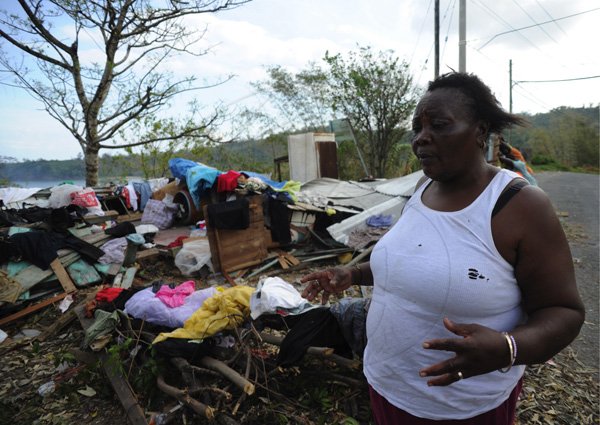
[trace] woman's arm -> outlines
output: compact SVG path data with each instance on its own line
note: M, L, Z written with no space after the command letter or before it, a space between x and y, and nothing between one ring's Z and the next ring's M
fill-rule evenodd
M516 363L521 364L541 363L549 359L573 341L579 332L585 318L585 309L578 292L571 253L568 242L561 225L547 196L542 190L534 187L527 187L520 200L516 195L513 215L517 216L521 224L517 228L521 236L516 252L515 275L522 292L524 309L528 315L527 322L511 332L518 347Z

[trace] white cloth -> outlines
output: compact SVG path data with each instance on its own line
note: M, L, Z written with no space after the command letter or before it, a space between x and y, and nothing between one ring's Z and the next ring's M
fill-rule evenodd
M140 234L157 233L158 233L160 229L156 226L151 224L143 224L135 226L136 229L136 233Z
M507 399L524 371L524 366L515 366L507 373L494 372L469 378L444 387L428 387L426 381L432 378L421 378L418 373L423 368L451 358L455 353L422 349L422 343L428 339L457 337L442 326L444 316L458 323L476 323L500 331L510 331L525 319L521 306L521 297L512 266L502 258L494 243L491 228L491 213L499 195L516 174L502 169L474 202L460 211L442 212L433 210L422 204L421 195L430 180L421 186L406 204L404 211L398 222L376 245L371 256L371 266L374 278L374 290L367 321L367 345L364 357L364 371L370 385L393 405L415 416L434 420L451 419L466 419L496 408Z
M110 240L101 246L101 249L105 254L97 260L102 264L111 264L115 263L118 264L123 263L125 255L125 251L127 247L127 239L123 237Z
M128 190L129 194L129 201L133 211L138 211L138 198L137 194L133 185L133 183L129 183L125 186Z
M302 298L298 291L289 283L278 277L269 277L260 280L256 287L256 291L251 295L250 302L251 315L252 319L256 319L261 315L267 313L276 313L278 309L290 310L301 309L304 311L314 307L306 299Z
M205 300L215 295L218 290L212 287L195 291L185 298L184 304L174 308L166 306L156 295L152 290L152 286L134 294L125 304L125 312L135 318L142 319L154 324L166 326L170 328L178 328L183 327L184 323L196 310L200 308Z
M43 189L37 188L24 188L9 187L5 188L0 188L0 198L4 203L5 205L10 206L11 203L17 203L24 200Z

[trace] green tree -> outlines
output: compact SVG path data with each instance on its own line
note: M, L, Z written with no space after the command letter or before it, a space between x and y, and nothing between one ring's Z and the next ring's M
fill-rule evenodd
M298 131L321 131L328 128L326 123L336 115L348 119L353 129L359 148L366 160L370 174L379 177L395 176L399 174L397 167L399 157L394 157L394 152L401 152L394 147L400 144L407 131L407 122L416 104L418 94L414 86L407 63L394 56L391 51L374 52L370 47L360 47L346 56L325 54L323 67L311 62L306 69L294 75L280 67L269 68L269 80L255 84L255 88L270 100L277 113L273 120L279 130ZM341 177L358 177L362 168L356 154L356 147L346 143L339 146L339 165Z
M272 132L279 131L322 131L328 128L328 121L332 117L331 100L329 93L330 81L325 71L315 63L311 61L306 69L294 74L284 69L280 66L267 67L268 79L251 84L259 93L268 98L277 113L269 115L261 111L254 112L253 116L261 121L264 126L272 123Z
M387 177L391 175L398 175L398 170L389 170L392 157L390 153L402 140L407 131L407 123L416 105L418 93L414 87L407 63L394 56L393 52L389 51L374 53L370 47L360 47L358 51L350 53L347 57L326 53L325 60L330 67L330 91L333 109L350 120L360 148L365 154L369 170L375 177Z
M165 107L176 96L188 90L200 88L195 85L196 77L174 79L172 74L161 67L169 59L180 53L189 53L199 56L207 52L194 50L195 42L202 37L203 32L185 27L182 20L185 16L222 11L242 5L251 0L200 0L156 2L151 0L55 0L42 2L37 0L19 0L20 14L0 10L0 38L6 43L0 52L0 67L16 76L16 84L26 90L42 103L46 111L72 134L79 144L84 155L87 185L96 185L98 181L98 153L100 149L114 149L138 146L160 140L170 140L182 137L203 137L205 126L186 128L184 133L172 135L162 134L155 139L139 139L133 142L116 139L135 120L141 120ZM27 66L34 65L38 73L32 76ZM86 45L85 41L89 36L95 43ZM71 30L66 32L67 23L71 25ZM16 50L22 57L12 55Z

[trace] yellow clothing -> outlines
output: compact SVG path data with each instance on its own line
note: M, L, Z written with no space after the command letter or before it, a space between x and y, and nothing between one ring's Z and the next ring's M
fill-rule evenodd
M192 314L185 322L183 328L179 328L171 332L159 334L152 343L157 343L170 338L201 339L212 336L225 329L232 329L243 323L250 315L250 298L255 289L248 286L235 286L218 292L217 294L205 300L201 307Z

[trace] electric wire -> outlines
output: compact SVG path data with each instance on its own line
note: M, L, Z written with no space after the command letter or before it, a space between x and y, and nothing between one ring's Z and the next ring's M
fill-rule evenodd
M416 43L410 58L409 63L412 64L413 59L419 44L421 36L423 32L423 30L427 21L427 17L429 16L429 11L430 11L433 0L430 0L425 16L418 35Z
M444 40L444 44L442 48L442 52L439 59L441 63L444 56L446 46L448 41L450 28L452 23L452 20L456 6L456 0L453 0L451 4L452 5L452 9L450 17L448 21L448 25L445 38ZM446 12L446 14L448 10L447 8Z
M519 28L514 28L508 31L501 32L496 34L491 37L488 41L478 48L480 50L496 38L502 35L508 34L513 32L517 32L522 30L532 28L538 26L544 25L550 23L570 18L595 11L600 10L600 8L596 8L585 11L546 21L540 23ZM480 38L471 40L472 41L477 41L482 39Z
M474 1L474 5L475 4L482 8L487 13L498 21L502 23L513 31L508 32L517 32L520 37L521 37L531 45L537 50L541 51L541 49L536 45L517 29L516 29L500 16L486 5L478 1ZM479 48L482 49L485 45Z
M435 46L435 39L430 48L427 56L423 64L420 68L419 70L419 74L416 80L417 84L419 84L420 83L423 72L427 69L428 62L430 58L432 52ZM442 18L442 23L445 21L448 11L450 8L450 4L449 2L446 8L446 9ZM452 4L455 4L456 0L454 0ZM448 35L447 37L446 35L446 43L447 41ZM439 59L441 60L441 55ZM451 17L450 20L451 22ZM449 31L449 26L448 29Z
M564 82L582 80L600 78L600 75L595 75L593 76L580 77L574 78L562 79L540 80L527 80L513 81L516 83L535 83Z
M555 24L563 33L564 35L568 35L567 34L557 21L553 17L543 6L539 1L540 0L535 0L538 5L546 14Z
M546 111L550 111L552 108L547 105L544 101L540 99L532 93L523 88L519 85L519 95L524 97L541 108ZM493 65L493 70L500 70L504 69L504 65L499 64L497 61L491 58L485 54L472 47L469 47L474 51L487 60ZM530 94L528 96L524 94L523 95L523 91ZM497 73L499 71L494 71Z
M556 43L558 43L545 29L543 26L539 25L536 21L516 0L513 0L513 3L519 7L531 20L534 24L540 28L550 39Z

